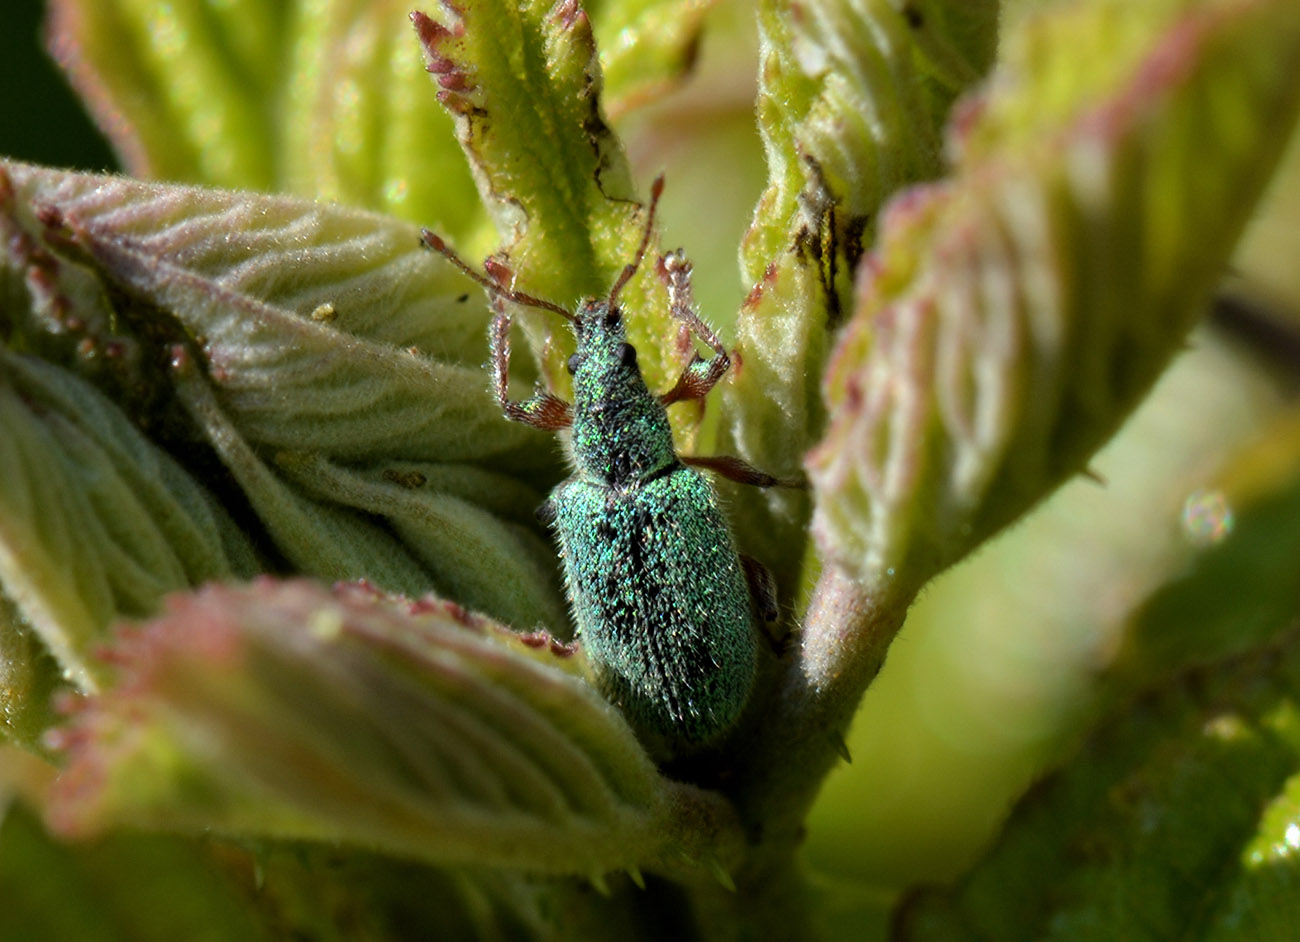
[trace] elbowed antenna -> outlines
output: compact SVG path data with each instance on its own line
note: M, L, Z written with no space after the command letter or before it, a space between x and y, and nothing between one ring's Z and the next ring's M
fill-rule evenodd
M611 289L607 301L610 308L614 307L618 294L634 275L642 261L651 239L657 206L664 187L664 177L661 173L652 183L650 201L645 226L640 244L632 261L626 265Z
M576 318L572 313L552 302L506 287L493 278L488 277L471 268L449 247L441 237L427 229L421 229L421 243L444 257L469 277L492 294L509 301L523 305L547 310L558 314L572 323L576 323Z

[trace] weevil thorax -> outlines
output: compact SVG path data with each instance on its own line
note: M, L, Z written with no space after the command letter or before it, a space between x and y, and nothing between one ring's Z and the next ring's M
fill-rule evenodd
M574 461L580 476L614 486L625 486L646 478L678 462L665 408L648 388L638 366L635 349L627 342L625 325L618 307L602 299L588 299L580 305L574 325L578 348L567 364L573 376L574 416L572 430L572 449Z

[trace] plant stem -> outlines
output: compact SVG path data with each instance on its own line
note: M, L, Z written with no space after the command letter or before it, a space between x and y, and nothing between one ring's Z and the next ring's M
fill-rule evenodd
M763 850L759 855L792 853L802 837L803 821L824 779L837 759L848 756L844 739L861 697L883 664L886 651L901 626L914 592L873 596L832 561L823 570L806 612L797 654L791 657L760 715L756 733L740 758L734 799L752 833L760 833Z

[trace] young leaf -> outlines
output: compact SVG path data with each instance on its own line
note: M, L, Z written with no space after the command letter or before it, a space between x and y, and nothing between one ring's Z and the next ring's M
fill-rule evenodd
M439 112L434 91L422 77L406 24L409 0L330 0L312 3L234 0L216 5L188 0L163 5L132 0L52 0L47 28L50 48L116 148L125 168L135 176L262 190L277 190L379 210L465 235L485 221L449 119Z
M728 418L721 450L738 453L757 466L785 473L794 456L804 453L825 422L818 386L832 336L850 306L853 274L864 246L870 243L880 205L898 187L935 176L941 170L938 141L947 103L986 70L992 55L997 3L936 4L900 6L881 0L855 4L831 0L794 4L769 0L760 6L762 49L758 114L770 179L742 248L742 274L752 289L738 322L739 369L722 391ZM767 497L768 513L752 515L744 529L744 542L761 558L787 576L801 561L808 509L806 495L772 491ZM942 108L931 100L936 88L945 89Z
M237 0L216 4L187 0L161 4L123 0L51 0L46 30L51 50L132 174L263 190L277 182L275 145L281 109L287 4Z
M14 602L0 593L0 749L4 748L4 740L11 740L34 751L38 748L41 735L55 721L52 698L62 681L62 669L37 635L29 626Z
M635 252L643 223L623 148L604 120L599 101L602 79L590 22L579 4L533 1L523 4L484 0L460 7L444 6L439 22L418 11L411 15L441 102L455 117L458 137L473 168L481 197L504 240L501 256L519 289L569 307L580 297L604 295ZM664 384L682 368L676 354L662 339L677 335L677 325L669 319L665 287L647 272L648 264L620 296L623 307L635 314L627 318L629 337L651 384ZM562 389L569 377L561 367L571 343L553 315L538 318L526 317L535 350L547 352L543 362L551 385Z
M1117 427L1182 343L1278 157L1300 101L1291 66L1300 52L1300 20L1287 0L1126 4L1106 1L1046 9L1011 38L1005 62L980 101L967 105L955 127L956 168L946 184L908 193L893 204L860 287L857 311L831 362L824 389L834 420L808 464L817 494L816 529L824 552L849 569L873 595L907 599L920 583L1002 527L1072 472Z
M430 574L435 591L524 631L540 628L565 637L569 633L567 607L557 582L552 549L534 529L504 520L491 511L433 485L420 471L415 479L395 477L389 468L379 472L356 472L331 463L318 456L282 453L276 462L294 482L313 495L350 506L385 519L410 552ZM542 501L534 492L530 505L534 510Z
M274 472L238 432L187 355L177 357L173 371L177 397L230 473L278 551L299 573L333 581L366 579L389 591L418 594L427 588L430 577L390 531L381 524L330 500L317 500L296 490Z
M467 303L466 280L441 258L421 249L415 227L360 211L279 197L156 184L6 163L17 206L14 217L28 237L89 267L103 291L115 298L114 312L141 340L155 343L145 358L168 359L175 343L194 344L239 432L260 446L318 450L339 457L377 456L438 461L506 459L541 438L502 420L482 374L486 317L479 303Z
M58 661L64 677L82 689L95 689L102 672L88 656L113 618L151 614L162 594L209 580L254 574L258 565L250 545L216 501L168 456L145 439L108 400L80 379L48 363L0 349L0 519L0 583L22 617ZM40 701L23 707L42 710ZM6 637L5 648L18 641ZM7 634L18 626L4 625Z
M624 203L633 197L626 157L600 114L598 97L601 79L590 24L579 6L531 2L523 5L485 0L459 9L441 11L447 22L436 22L420 12L412 15L429 70L440 89L439 98L456 119L457 133L475 170L481 196L510 247L512 261L529 272L531 293L563 299L576 292L603 293L631 253L630 246L612 255L592 244L590 231L619 230L628 216Z
M718 0L590 0L583 5L592 21L605 79L605 107L615 117L661 96L683 80L694 64L705 17Z
M153 184L6 164L8 207L0 221L11 231L9 277L20 275L33 309L16 315L18 337L29 346L70 346L65 365L89 372L119 388L138 419L202 465L208 455L192 453L195 426L227 467L277 548L297 571L329 580L367 578L389 590L419 594L437 584L467 603L530 629L539 624L563 633L566 619L548 570L552 553L538 537L497 524L470 508L432 518L424 499L412 501L390 486L381 524L372 518L379 504L346 486L299 493L266 464L279 450L366 465L471 462L514 472L554 465L554 445L540 434L502 420L481 368L486 314L447 260L421 249L414 228L384 217L291 199ZM474 542L534 575L517 583L472 576L436 547L455 546L464 564L466 513L486 524Z
M122 672L119 683L80 708L64 737L69 762L52 795L52 818L61 829L85 833L113 823L341 842L433 862L509 866L540 872L588 875L725 850L732 833L724 807L702 792L662 780L620 716L582 679L524 655L518 639L450 603L390 601L363 587L341 586L332 592L309 583L263 581L245 588L210 587L194 595L175 597L166 616L122 636L112 653Z
M279 157L284 174L284 187L292 192L383 211L461 238L475 233L487 223L466 161L456 140L451 119L438 106L436 92L422 72L419 50L411 40L408 18L412 0L329 0L300 6L291 43L290 70Z

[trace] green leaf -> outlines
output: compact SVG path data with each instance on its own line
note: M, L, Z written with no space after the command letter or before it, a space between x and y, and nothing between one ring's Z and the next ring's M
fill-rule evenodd
M219 839L120 831L69 846L46 832L22 804L15 802L0 814L0 899L5 900L5 918L0 921L0 942L51 940L146 942L180 940L312 939L316 942L400 942L414 938L495 939L546 937L623 940L638 938L638 922L626 911L626 893L606 899L594 893L585 881L544 880L488 871L444 870L347 848L255 840L228 842Z
M284 171L283 186L294 193L380 210L463 238L480 231L486 222L468 167L455 138L451 119L438 105L436 91L421 68L420 52L409 31L410 0L330 0L297 4L279 155Z
M940 173L939 132L953 97L986 70L992 55L997 2L908 4L908 14L891 2L848 3L832 0L795 4L768 0L759 7L762 50L758 115L770 176L741 250L743 276L752 288L738 322L739 369L723 390L728 441L722 446L761 467L788 475L793 458L806 450L824 425L824 413L818 386L833 335L851 304L854 271L865 245L870 243L880 205L897 188ZM753 515L744 531L744 543L768 563L789 574L801 561L809 502L805 495L773 492L766 497L768 512Z
M37 749L41 734L53 723L54 717L52 698L62 679L62 669L34 631L28 625L12 600L0 594L0 743L8 739L32 749Z
M832 359L824 392L834 420L808 464L817 494L816 526L823 551L849 569L875 595L907 599L924 580L1012 520L1080 466L1126 416L1183 342L1276 161L1300 102L1291 66L1300 54L1300 21L1286 0L1129 4L1099 1L1050 8L1008 39L1006 59L982 98L966 106L953 131L958 163L949 182L900 197L887 214L878 246L864 273L857 310Z
M122 669L121 682L81 708L63 739L70 751L67 765L52 794L52 818L62 830L85 832L114 823L349 843L430 862L511 866L537 872L587 875L721 852L735 836L722 800L661 778L619 714L578 676L531 656L514 636L450 603L390 601L363 587L342 586L332 591L304 582L276 583L267 580L245 588L214 587L174 599L168 615L122 636L112 655Z
M1268 420L1277 409L1275 382L1249 353L1215 331L1201 328L1117 435L1090 462L1104 481L1074 478L1010 530L925 586L846 740L854 762L831 773L808 820L807 858L816 868L899 885L917 879L950 880L968 868L996 836L1010 805L1095 721L1099 707L1108 713L1154 682L1267 641L1300 610L1290 529L1300 526L1284 480L1252 487L1254 498L1235 482L1240 450L1286 439ZM1124 654L1139 634L1147 638L1130 657ZM1203 592L1194 581L1208 576Z
M468 485L463 488L478 499L481 485L471 477L501 480L506 487L520 488L513 480L466 467L444 466L431 484L428 473L409 466L400 473L391 468L356 472L328 462L318 456L281 453L276 463L295 483L314 496L339 502L385 519L408 549L431 576L435 591L522 630L541 628L563 635L569 633L567 605L557 583L553 552L546 540L532 528L502 518L447 490L448 486ZM543 499L535 492L529 492L529 517Z
M468 604L528 628L540 623L561 632L567 620L553 578L553 556L530 519L528 533L435 493L412 500L395 485L380 485L382 500L348 485L345 468L327 488L318 481L304 493L267 465L281 452L391 473L408 464L467 467L460 475L554 473L555 453L549 437L503 420L482 369L486 313L465 289L468 281L442 258L421 249L415 228L388 218L296 200L67 173L9 163L12 210L5 221L14 234L8 274L33 298L32 310L18 319L17 341L35 347L68 346L65 365L109 380L137 407L139 422L191 450L195 426L233 475L279 551L298 571L330 580L368 578L393 591L420 594L436 584ZM492 582L482 563L488 558L518 564L526 578ZM465 535L469 526L482 526L472 541L488 554L469 561ZM429 500L458 508L430 517ZM130 354L83 356L82 352L125 348Z
M591 18L605 78L605 106L615 117L662 96L683 81L694 65L705 17L718 0L593 0L582 5Z
M385 211L402 218L438 226L459 235L475 232L485 221L449 119L438 109L435 92L420 71L419 53L409 36L407 0L328 0L324 2L240 0L215 4L191 0L162 4L146 0L52 0L48 33L52 50L132 175L260 190L278 190Z
M238 0L215 4L196 0L177 0L165 4L142 0L51 0L47 30L52 52L129 169L137 175L263 189L277 182L277 131L284 102L282 97L288 3Z
M479 192L504 241L497 260L505 264L520 289L568 307L581 297L604 295L635 252L645 224L622 147L605 122L599 101L602 79L590 22L580 7L535 1L524 4L482 0L443 12L441 23L417 13L412 17L441 101L456 118L457 135L474 170ZM664 338L676 336L678 325L669 318L665 285L644 270L620 295L621 306L629 311L628 332L649 382L666 388L683 367L680 355ZM534 349L543 355L545 377L552 388L564 390L570 380L562 365L573 344L567 337L555 315L531 312L523 320Z
M503 421L481 370L487 319L481 306L464 298L467 281L444 260L420 248L416 228L387 217L283 197L143 183L134 180L5 164L21 209L18 221L30 237L90 268L103 290L119 294L113 312L166 357L175 343L196 344L241 433L264 447L309 448L347 457L385 456L434 461L480 460L533 446L542 438Z
M973 873L950 891L932 890L915 894L898 916L899 939L1019 938L1076 940L1128 938L1287 939L1300 915L1300 638L1292 631L1274 648L1185 674L1164 688L1147 691L1092 738L1069 766L1040 785L1021 802L996 847Z
M181 357L174 375L178 400L182 402L244 494L277 549L298 573L335 581L366 579L390 591L419 595L428 588L429 574L384 526L330 500L319 501L299 492L274 472L239 433L221 407L213 392L187 358Z
M534 2L519 6L499 0L481 0L454 12L443 11L446 23L413 14L430 73L441 89L439 99L454 116L461 144L474 167L480 194L507 242L513 262L529 276L531 292L563 299L579 291L594 295L605 291L636 245L629 230L627 244L611 255L607 246L593 244L591 232L620 231L630 216L624 204L633 197L626 157L600 114L598 95L601 79L590 25L582 9Z
M83 689L94 689L102 672L88 657L113 618L151 614L163 593L213 579L251 575L257 568L252 549L217 502L167 455L145 439L108 400L80 379L45 362L0 349L0 519L0 584L24 620L59 661L65 678ZM16 621L4 626L7 634L17 629ZM44 710L39 700L23 707ZM22 643L10 637L5 648Z

